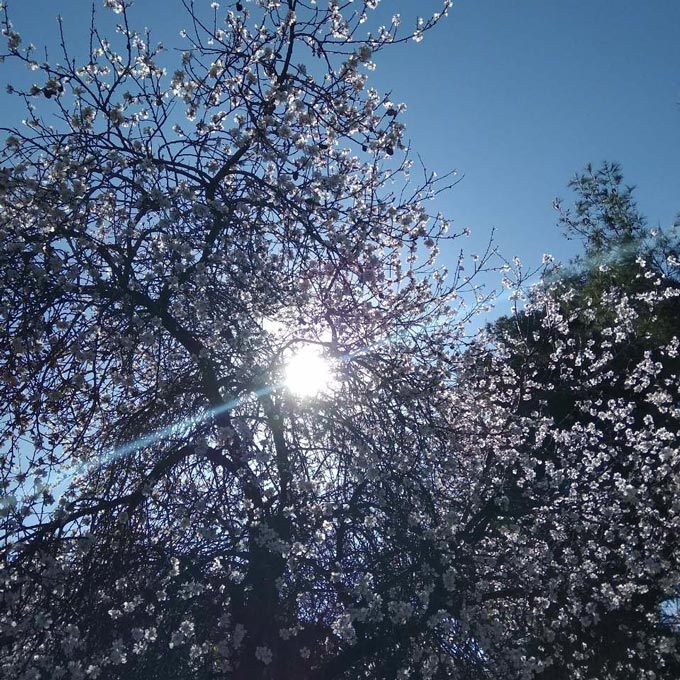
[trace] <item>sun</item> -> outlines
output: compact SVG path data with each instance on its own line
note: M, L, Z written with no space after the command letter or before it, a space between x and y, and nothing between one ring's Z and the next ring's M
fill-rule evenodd
M285 366L284 383L288 390L301 397L317 395L330 387L334 378L329 362L323 357L318 347L311 345L306 345L292 356Z

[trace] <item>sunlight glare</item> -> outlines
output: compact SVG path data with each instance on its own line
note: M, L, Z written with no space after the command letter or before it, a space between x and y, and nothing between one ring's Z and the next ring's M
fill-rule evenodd
M293 355L286 365L285 370L285 386L293 393L299 396L314 396L325 390L331 385L333 378L331 368L326 359L322 356L318 347L307 345Z

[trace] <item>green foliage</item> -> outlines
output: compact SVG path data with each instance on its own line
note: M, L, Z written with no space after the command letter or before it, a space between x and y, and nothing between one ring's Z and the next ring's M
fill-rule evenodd
M634 187L623 184L623 176L619 164L605 162L597 171L589 163L582 173L576 175L568 185L578 194L572 210L562 211L559 221L568 237L581 237L587 257L606 257L611 253L617 258L630 256L637 246L645 237L645 220L638 212L633 196Z
M678 282L680 271L678 259L680 236L678 232L679 218L670 229L647 229L647 219L639 212L634 196L634 187L623 184L623 176L619 164L606 162L596 171L590 164L568 184L576 194L573 208L563 209L560 202L555 203L560 211L559 223L567 237L578 237L583 241L584 252L565 269L556 271L550 279L570 294L562 298L565 303L565 311L584 308L583 331L591 335L612 322L613 308L606 306L593 307L606 291L616 287L631 295L642 294L661 286L670 287ZM660 305L653 316L638 319L640 337L667 342L677 330L678 304L672 297L667 304Z

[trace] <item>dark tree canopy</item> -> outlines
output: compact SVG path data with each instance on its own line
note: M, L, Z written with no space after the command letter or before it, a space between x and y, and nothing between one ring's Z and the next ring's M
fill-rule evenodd
M507 494L509 520L546 541L555 564L541 578L550 595L545 612L564 632L549 638L552 653L576 660L564 677L654 677L674 677L679 674L677 602L678 582L677 506L680 345L680 291L678 287L677 233L646 230L630 188L621 189L622 173L616 164L605 164L595 172L590 166L570 184L577 196L574 208L561 212L560 225L584 238L585 255L565 270L557 269L549 280L530 294L528 306L515 316L502 318L488 329L493 350L479 372L482 382L500 371L522 390L514 411L528 426L519 448L522 463L513 470ZM562 677L553 666L538 677ZM546 640L532 642L540 652L547 648Z
M457 236L427 202L448 184L412 163L400 117L404 107L369 87L368 75L381 50L419 39L443 17L450 3L405 31L396 16L381 27L375 1L249 0L187 5L186 47L177 56L134 28L134 11L122 0L105 0L120 25L107 37L93 24L87 56L79 62L64 40L61 62L42 63L4 13L5 56L34 69L35 84L14 91L29 106L24 125L8 129L0 156L0 370L2 374L0 476L0 673L7 678L235 679L673 678L678 676L677 624L664 606L680 582L678 478L678 337L671 313L679 292L671 252L659 268L642 253L634 268L636 284L619 278L579 292L583 279L546 284L534 291L527 310L470 343L465 322L484 302L473 278L490 257L448 271L435 260L441 243ZM613 232L637 233L628 196L615 210L597 175L576 212L607 223L595 232L600 249ZM664 332L651 332L642 319L666 319Z

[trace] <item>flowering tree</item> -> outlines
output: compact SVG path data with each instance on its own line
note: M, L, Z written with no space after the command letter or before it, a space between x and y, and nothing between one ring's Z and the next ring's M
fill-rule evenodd
M442 17L437 13L401 37L398 19L367 33L374 2L235 1L225 9L187 5L189 24L178 70L167 72L170 55L130 27L126 2L106 0L121 23L111 39L92 26L88 55L81 65L62 39L62 64L41 62L21 40L4 9L5 58L22 61L36 73L36 83L14 91L29 107L24 127L7 130L0 180L2 259L2 568L4 590L0 623L0 664L6 677L149 677L318 678L472 673L485 664L477 640L458 618L452 546L436 532L469 485L452 450L447 396L454 358L446 349L459 339L465 310L455 317L471 279L436 268L434 258L448 224L427 212L425 201L442 188L429 173L418 186L403 181L411 167L399 118L402 107L365 85L374 55L391 44L418 39ZM329 385L307 399L280 387L298 356L330 376Z
M8 130L0 175L2 433L0 663L3 676L21 678L472 678L677 677L676 630L662 607L678 583L677 430L677 345L672 326L654 336L638 321L675 305L677 284L644 258L635 267L644 286L625 289L618 280L596 288L589 303L567 283L536 291L528 311L512 321L527 333L496 331L462 351L464 320L481 303L468 272L438 268L434 259L449 225L427 210L427 199L445 187L428 174L414 183L398 105L366 85L374 56L395 43L418 39L442 17L436 13L402 35L396 16L386 27L370 28L377 2L241 1L224 8L187 5L189 24L178 71L162 47L131 28L123 0L105 0L121 24L108 40L94 25L86 59L80 64L62 40L62 65L40 62L4 14L5 58L22 61L37 74L35 83L15 90L29 107L24 127ZM559 382L565 414L550 400ZM601 653L612 639L623 655ZM597 317L600 301L612 314Z

